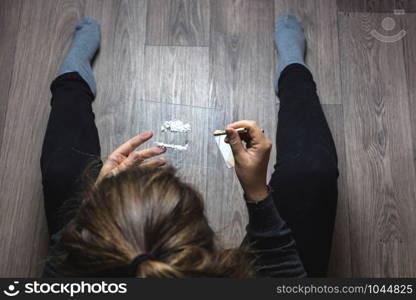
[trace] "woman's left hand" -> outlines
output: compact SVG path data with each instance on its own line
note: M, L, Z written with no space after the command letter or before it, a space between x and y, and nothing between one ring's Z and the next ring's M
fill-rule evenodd
M152 131L147 131L132 138L123 144L112 153L111 154L104 163L96 181L96 185L104 178L108 176L114 176L125 169L138 166L143 167L158 167L164 165L167 159L161 158L145 160L166 152L166 148L160 147L154 147L138 151L133 151L139 146L151 138L153 135Z

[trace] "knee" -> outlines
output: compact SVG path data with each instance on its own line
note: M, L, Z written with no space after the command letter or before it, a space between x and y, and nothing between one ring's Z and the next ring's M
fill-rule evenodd
M51 160L41 162L42 182L44 188L53 188L51 189L61 188L73 180L73 174L70 173L71 167L67 162L63 161Z
M328 157L322 157L306 156L299 159L295 165L292 171L292 175L297 177L297 178L305 180L309 182L319 182L323 184L331 184L336 183L339 176L339 171L337 166L337 162L333 160Z
M103 164L99 156L79 151L74 148L59 149L51 155L45 155L41 157L41 163L42 181L44 185L53 186L69 187L83 180L95 180Z
M61 148L49 155L42 155L40 162L41 163L42 181L44 185L53 186L63 186L73 181L75 177L79 170L79 160L75 159L69 150Z

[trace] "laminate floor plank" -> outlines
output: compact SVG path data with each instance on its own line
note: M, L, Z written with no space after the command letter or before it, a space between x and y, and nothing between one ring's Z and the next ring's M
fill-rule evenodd
M208 46L209 41L210 11L210 0L153 0L149 2L147 21L147 31L146 44L156 46Z
M404 10L407 12L416 12L416 5L415 1L411 0L337 0L337 4L339 12L364 12L387 13L392 13L396 10Z
M345 143L344 122L343 109L341 104L324 104L322 106L334 139L337 150L339 175L338 182L338 199L337 212L333 237L332 246L330 265L329 267L328 276L333 277L352 277L351 263L350 226L350 217L349 202L347 184Z
M337 7L335 1L331 0L317 0L313 1L301 0L275 0L275 13L276 19L279 15L290 13L297 16L303 27L305 32L307 43L306 63L314 76L322 104L337 104L341 103L340 87L339 54L337 19Z
M125 1L111 0L104 1L86 1L85 14L96 19L101 24L102 36L101 47L93 69L97 83L97 97L93 104L97 126L99 133L103 158L109 154L125 141L139 133L134 125L135 119L140 118L141 112L135 110L136 102L142 100L144 96L145 85L143 73L144 63L144 53L146 29L146 18L147 0L129 0Z
M386 43L376 40L371 34L371 29L376 27L387 14L369 14L352 13L339 15L339 26L341 49L341 66L345 129L345 138L347 161L347 186L349 195L352 267L353 277L394 277L415 276L415 254L414 230L416 223L414 216L416 208L415 200L415 173L412 143L409 97L405 71L405 63L403 55L403 41L392 43Z
M416 14L407 14L404 20L401 24L403 29L406 30L406 37L403 38L404 48L404 56L406 71L407 84L409 96L408 97L409 104L411 125L412 133L413 155L413 162L415 162L416 156L416 101L415 103L416 95L416 87L415 83L416 77ZM415 256L412 256L413 270L413 274L409 274L408 276L415 276L416 270L416 260ZM416 240L412 239L414 244L413 249L415 249Z
M0 149L1 149L4 126L9 96L9 90L14 64L17 39L18 24L19 24L22 1L5 0L0 2L0 45L2 45L0 52L0 68L2 71L0 74Z
M155 101L203 107L214 107L215 105L209 98L209 83L208 79L209 75L209 47L163 46L146 46L145 53L145 63L144 70L145 83L144 87L145 91L145 99Z
M411 121L412 131L413 152L416 156L416 105L415 101L416 97L416 87L415 83L416 75L416 14L407 14L405 20L401 24L403 28L407 34L403 40L404 46L404 56L405 62L407 83L409 95L409 104Z
M0 189L2 194L0 204L0 252L2 256L0 264L0 276L16 277L38 276L42 270L44 257L47 249L47 231L42 198L40 166L40 152L48 118L50 98L49 85L56 74L56 70L63 56L64 50L83 9L80 2L60 0L51 2L52 1L23 1L22 5L16 38L15 57L12 76L9 89L9 101L4 126L2 147L0 157L0 167L2 171L0 178Z
M274 59L273 32L273 2L264 0L258 1L242 1L219 0L211 2L210 72L210 100L217 107L222 107L224 111L223 126L235 121L244 119L255 120L262 126L268 136L274 141L276 131L278 102L274 93L273 82L275 60ZM208 191L209 199L221 199L220 203L215 201L209 208L210 214L214 216L222 226L221 235L228 246L236 246L240 244L245 232L247 214L243 198L242 190L232 169L227 169L221 156L214 152L209 158L209 165L217 165L216 170L210 169ZM269 168L269 178L273 169L276 153L273 146Z
M230 248L236 247L240 245L245 235L245 227L247 223L248 217L244 201L242 188L236 176L234 168L227 168L224 160L218 148L212 147L208 153L208 165L210 168L206 169L207 173L206 194L206 209L209 220L223 245ZM220 126L230 122L225 112L223 112L220 118L216 119L218 128L224 128Z

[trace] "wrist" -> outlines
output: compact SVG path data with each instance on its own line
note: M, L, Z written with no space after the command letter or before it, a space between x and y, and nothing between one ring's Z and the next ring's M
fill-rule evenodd
M249 190L244 190L244 196L246 200L246 201L250 201L255 202L263 200L269 195L269 189L267 185L264 185L255 189Z

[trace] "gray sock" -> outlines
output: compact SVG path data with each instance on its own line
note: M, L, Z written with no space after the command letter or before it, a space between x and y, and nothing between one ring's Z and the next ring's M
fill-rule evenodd
M281 73L288 65L292 64L297 63L305 65L304 59L305 53L305 36L302 28L300 24L296 18L292 15L281 15L275 23L275 43L278 53L279 62L276 69L275 78L275 87L276 91L279 78Z
M57 76L71 72L78 72L83 79L87 82L94 95L96 94L96 84L94 76L92 72L91 65L90 63L100 44L101 33L100 26L97 21L91 18L83 18L76 28L71 45L62 64L59 69Z

